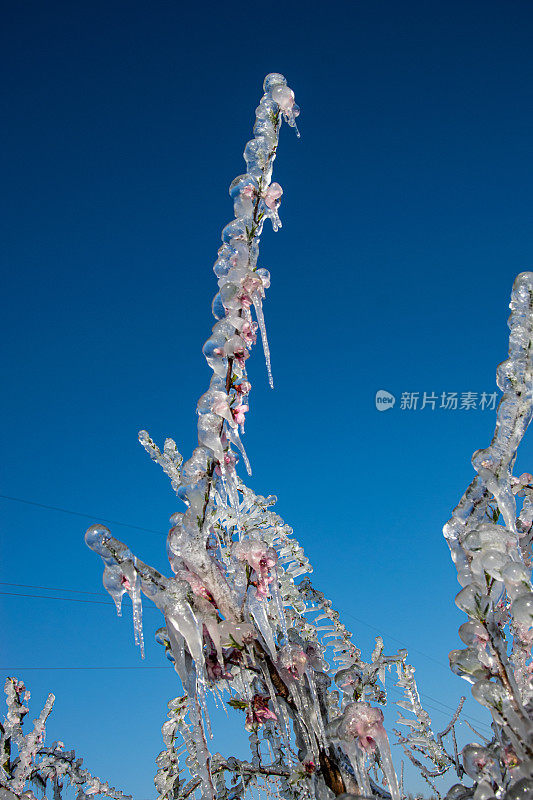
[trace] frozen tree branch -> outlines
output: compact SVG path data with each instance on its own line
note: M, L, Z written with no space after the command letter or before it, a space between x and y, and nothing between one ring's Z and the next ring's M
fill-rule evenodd
M66 781L77 790L77 800L87 800L95 794L115 800L131 800L131 796L123 794L82 768L83 758L76 758L74 751L64 751L62 742L55 742L49 747L44 746L45 732L45 724L52 710L55 698L50 693L43 709L34 723L33 730L25 734L23 730L23 722L28 710L26 704L30 696L23 683L15 678L7 678L5 685L7 714L1 727L0 750L2 754L2 762L0 768L0 786L12 793L13 797L25 800L35 800L30 785L38 786L44 793L49 782L52 786L54 800L61 800L61 792Z

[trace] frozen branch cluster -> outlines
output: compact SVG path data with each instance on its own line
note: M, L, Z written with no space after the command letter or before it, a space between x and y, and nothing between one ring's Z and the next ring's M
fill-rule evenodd
M463 752L463 768L474 781L474 800L483 800L507 792L508 799L533 797L533 667L531 656L533 637L533 595L531 581L531 552L533 509L533 476L527 472L515 478L512 473L519 445L531 420L533 409L533 273L525 272L516 277L511 298L509 357L497 369L497 383L503 394L498 409L495 434L489 448L474 453L472 463L477 473L444 529L462 588L456 598L456 604L469 618L459 629L459 636L466 647L450 652L450 669L472 684L472 695L491 712L495 739L485 746L470 744ZM453 800L468 793L461 787L454 787Z
M277 498L258 496L239 479L235 466L241 458L250 473L242 438L251 388L245 364L260 332L271 385L272 377L262 303L270 283L270 272L258 266L259 240L267 218L277 230L280 226L278 210L283 189L271 180L282 119L294 126L298 111L292 91L281 74L270 74L264 81L264 94L257 109L253 139L245 146L246 173L236 178L229 187L235 216L222 230L222 245L213 269L219 284L212 306L216 323L202 351L213 373L208 390L198 400L198 446L185 463L170 438L161 451L145 430L138 437L152 459L161 465L186 509L173 514L166 547L173 575L167 578L138 559L101 524L89 527L85 542L104 558L104 584L119 608L125 592L132 598L136 642L143 648L141 592L156 604L166 621L157 635L182 682L186 697L170 705L171 717L163 730L168 749L159 756L156 784L161 798L187 796L191 788L182 778L172 737L179 730L186 751L185 766L204 799L235 797L253 775L274 778L285 793L327 798L354 790L372 794L369 769L377 767L394 800L399 800L399 791L379 705L385 703L384 673L402 657L385 658L380 645L367 665L329 602L303 576L312 570L290 527L271 509ZM209 749L210 727L205 698L208 691L242 713L253 753L250 764L212 756ZM236 775L236 783L228 788L222 779L225 770Z
M27 703L31 696L21 680L11 677L6 680L5 687L7 714L0 728L0 786L8 792L2 800L21 798L25 800L36 800L31 786L46 793L47 785L51 784L54 800L61 800L61 792L66 783L77 791L77 800L88 800L95 794L115 800L131 800L131 796L124 794L93 776L82 766L83 758L76 758L74 751L63 751L63 742L55 742L49 747L44 746L46 722L52 710L55 698L50 694L31 731L23 733L23 723L28 710Z
M181 680L184 694L171 702L162 733L166 748L158 757L155 783L160 800L183 800L193 794L205 800L236 800L252 784L279 798L331 800L338 795L399 799L406 796L394 770L382 709L387 701L384 681L393 668L402 691L399 744L438 795L433 780L453 769L460 782L451 788L448 800L532 799L531 656L533 605L530 552L533 515L533 476L511 477L518 445L532 416L531 332L533 327L532 274L519 275L513 290L510 357L498 370L498 382L504 393L492 446L473 456L477 475L445 529L462 587L456 602L470 617L459 631L466 648L449 654L453 671L473 682L473 694L492 713L494 740L458 751L455 727L463 702L444 731L434 733L404 651L386 657L380 636L369 661L365 662L328 599L310 583L311 566L292 530L273 509L276 497L256 495L236 473L239 460L251 471L242 440L251 387L245 365L260 333L271 386L272 372L262 305L271 275L258 264L260 235L268 218L277 231L282 188L271 180L282 120L294 128L298 109L283 75L269 74L256 115L253 138L245 147L246 172L230 184L235 216L224 228L214 270L219 286L211 307L216 321L202 351L213 374L208 388L198 401L198 445L185 462L171 438L161 450L145 430L138 435L141 444L166 473L184 509L173 514L166 547L172 574L167 577L141 561L103 525L91 525L85 541L105 561L103 582L120 612L124 593L132 600L135 640L143 652L142 593L157 606L165 620L156 637ZM241 713L252 751L249 762L211 752L207 695Z

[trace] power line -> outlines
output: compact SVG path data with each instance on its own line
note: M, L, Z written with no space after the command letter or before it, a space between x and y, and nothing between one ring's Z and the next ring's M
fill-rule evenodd
M170 667L164 666L134 666L120 665L118 666L77 666L25 667L0 667L0 671L10 672L25 671L31 670L33 671L68 670L120 670L124 669L129 670L140 670L163 669L167 669Z
M0 668L9 671L13 671L26 669L37 670L41 669L60 670L71 670L95 669L99 670L112 669L164 669L168 667L121 666L113 667L102 667L98 666L90 667L81 666L77 667L38 667ZM0 595L3 595L44 599L87 603L96 604L103 604L114 607L114 603L106 601L91 600L76 598L55 597L22 593L13 593L0 591ZM443 708L442 709L433 707L434 710L445 714L444 709L453 713L455 709L437 698L431 696L424 692L419 693L424 699L431 702L440 704ZM484 723L468 716L469 719L478 725L489 727ZM394 691L398 692L398 696L403 696L400 690L395 686L389 688L388 691ZM156 610L154 606L148 606L149 609Z
M24 584L4 582L0 581L0 586L7 586L27 588L37 589L41 589L49 591L63 592L83 594L93 595L97 596L101 596L101 592L96 592L77 590L65 588L57 588L35 585Z
M58 512L86 518L93 520L97 518L109 523L147 532L165 535L163 532L109 519L71 510L39 503L20 498L0 494L0 498ZM22 593L0 592L0 595L4 595L89 603L110 605L115 606L112 602L101 600L90 600L75 598L55 597ZM352 613L338 606L342 613L369 628L405 647L405 643L383 630L359 618ZM71 589L57 589L49 587L0 582L0 585L28 588L36 588L48 591L63 591L71 593L98 595L98 593ZM436 664L448 673L448 671L438 659L416 648L408 647L408 651L417 653ZM436 702L452 712L456 710L439 700L421 692L420 695L431 701ZM108 669L105 667L51 667L47 669ZM120 667L135 669L146 669L149 667ZM479 726L487 724L474 720ZM154 606L147 606L154 611ZM41 669L39 668L25 668L29 669ZM436 711L441 711L437 707Z
M95 666L50 666L28 667L6 667L0 666L0 671L13 673L25 671L51 671L112 670L139 670L170 669L170 664L166 665L146 666L137 665ZM424 697L424 706L434 711L445 715L450 712L454 713L455 709L439 700L420 691L421 696ZM474 718L469 715L463 714L464 719L469 719L477 725L482 727L489 728L487 724ZM397 686L387 688L387 692L396 694L398 698L403 698L404 696ZM445 708L440 708L430 705L437 702Z
M0 667L3 671L32 670L82 670L86 669L93 670L120 669L167 669L166 665L162 667L126 666L107 667L101 666L78 666L70 667L57 666L53 667L24 667L12 668ZM114 607L114 603L105 601L89 600L74 598L66 598L20 593L0 592L0 595L4 595L65 601L80 602L96 604L103 604ZM444 714L445 710L453 713L455 709L437 698L431 696L424 692L419 692L424 699L424 704L433 710ZM486 723L480 721L465 714L464 717L469 719L477 725L487 727ZM395 686L390 688L386 691L396 691L399 697L403 697L401 691ZM440 704L444 708L435 708L435 706L428 705L427 700L431 702ZM158 610L151 606L147 606L152 610Z
M6 596L23 597L35 598L51 600L55 600L73 602L96 604L104 604L110 606L115 607L115 604L111 602L102 600L91 600L79 598L55 597L47 595L42 595L23 593L16 593L0 591L0 595ZM159 610L154 606L147 606L148 609L153 610Z
M336 604L342 613L343 614L350 617L359 623L377 632L381 635L386 637L400 645L402 648L406 649L410 652L414 652L419 654L436 664L447 672L449 672L438 659L416 648L407 646L406 644L381 628L379 628L357 617L352 613L344 609Z
M93 520L98 519L114 524L147 532L165 535L162 531L158 531L108 519L92 514L87 514L71 510L39 503L25 499L0 494L0 499L5 499L37 507L86 518ZM359 623L373 630L404 647L405 643L395 637L387 632L357 617L351 613L338 606L341 612L350 617ZM448 673L448 669L436 658L416 648L406 647L410 652L415 652L436 664L442 669ZM47 589L49 587L40 587L27 585L17 584L26 588L40 588ZM49 589L49 591L62 591L73 592L78 590L60 589L62 590ZM15 584L0 584L3 585L17 585Z
M99 519L112 524L161 535L166 535L164 532L156 530L121 522L96 515L88 514L71 510L39 503L25 499L0 494L0 499L8 500L45 509L68 514L89 519L92 520Z

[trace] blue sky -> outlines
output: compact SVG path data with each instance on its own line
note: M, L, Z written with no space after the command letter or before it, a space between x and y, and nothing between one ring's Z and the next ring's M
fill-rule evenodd
M2 494L162 532L110 526L144 560L165 570L164 539L169 515L180 508L166 479L137 444L137 430L145 427L157 441L172 435L187 458L195 443L195 405L210 376L200 350L212 326L210 303L217 283L211 271L223 226L233 215L226 187L244 168L242 157L266 72L284 72L301 107L301 139L284 129L274 175L284 188L281 232L263 236L261 263L273 273L265 307L276 389L269 390L260 347L249 362L254 387L245 443L254 468L252 488L279 496L278 512L291 524L315 567L314 579L343 613L358 645L368 654L379 629L389 650L406 645L437 728L443 727L466 684L448 672L447 652L460 645L456 631L463 618L452 602L458 587L441 529L471 478L470 454L492 438L495 414L487 410L400 409L401 392L494 392L495 367L506 355L509 294L515 274L531 267L533 8L523 1L373 2L191 4L99 1L8 4L3 12L4 109L2 244L4 354ZM146 608L147 660L141 665L127 612L120 621L103 604L3 595L2 673L22 676L35 695L34 713L48 690L58 695L49 735L84 754L87 767L143 800L154 797L152 781L166 701L181 691L153 638L159 615ZM100 564L82 540L90 520L2 498L2 582L61 589L54 596L105 601ZM219 720L223 751L242 748L236 722ZM387 413L376 412L374 397L379 388L395 393L398 403ZM517 467L531 470L533 451L526 440ZM2 586L5 592L53 596L53 591ZM483 712L471 703L468 714L483 722Z

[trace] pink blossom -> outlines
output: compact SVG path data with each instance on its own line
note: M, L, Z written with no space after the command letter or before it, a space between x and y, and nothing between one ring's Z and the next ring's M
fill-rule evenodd
M504 763L508 769L512 769L518 766L518 759L513 749L509 744L503 749L503 759Z
M237 295L237 299L243 308L249 308L253 303L253 297L254 293L262 290L263 286L261 278L255 273L248 273L242 282L240 291Z
M252 388L251 383L243 379L240 383L236 384L234 388L238 394L245 395L249 394Z
M131 586L130 582L126 576L122 574L121 583L121 584L124 588L127 591L131 590Z
M249 294L243 291L237 297L242 307L247 309L250 308L253 303L252 299Z
M475 632L473 640L475 644L482 647L486 647L489 640L488 632L484 631L485 632Z
M373 707L366 703L351 703L345 711L343 722L341 723L340 730L342 737L348 739L353 738L357 740L361 748L368 753L372 753L376 748L377 744L376 740L386 736L385 730L383 724L384 716L380 708Z
M243 289L251 294L256 291L260 290L262 287L262 281L260 277L255 273L248 273L244 279L242 283Z
M267 189L263 195L264 201L268 208L272 210L276 210L278 208L281 196L283 194L283 190L281 186L277 183L272 183Z
M257 326L256 323L251 323L247 321L243 325L240 334L246 343L247 344L255 344L257 339L256 334L256 330Z
M252 198L255 194L255 188L251 185L246 185L248 186L243 187L240 192L241 195L248 198Z
M217 655L208 655L205 659L205 664L207 676L211 681L216 682L223 679L228 680L232 680L232 675L221 666L216 656Z
M244 424L245 420L245 413L249 411L249 406L245 404L242 404L232 409L233 418L236 424L240 425Z
M243 540L235 544L234 549L234 554L238 560L246 561L254 571L257 579L251 583L256 586L256 595L259 599L263 599L267 596L269 584L274 580L274 576L270 575L270 571L277 563L277 555L275 550L259 540Z
M305 671L307 663L307 658L304 651L300 646L293 644L287 644L282 647L279 655L278 662L281 672L296 680L300 680Z
M237 459L234 453L229 450L224 456L224 463L226 470L234 470ZM222 473L220 466L220 461L215 468L215 473L221 477Z
M263 724L268 720L277 721L277 716L268 706L269 697L256 694L253 698L247 709L246 713L245 728L249 731L255 730L258 726Z
M231 412L229 406L229 399L227 395L223 392L216 392L215 398L211 406L211 411L226 420L231 421Z
M523 473L518 477L512 476L510 481L511 485L512 492L519 497L523 497L525 495L524 488L525 487L533 483L533 476L529 473Z
M187 582L190 586L194 595L201 597L214 604L214 600L212 595L202 582L198 575L189 569L185 568L180 570L176 573L177 577Z

